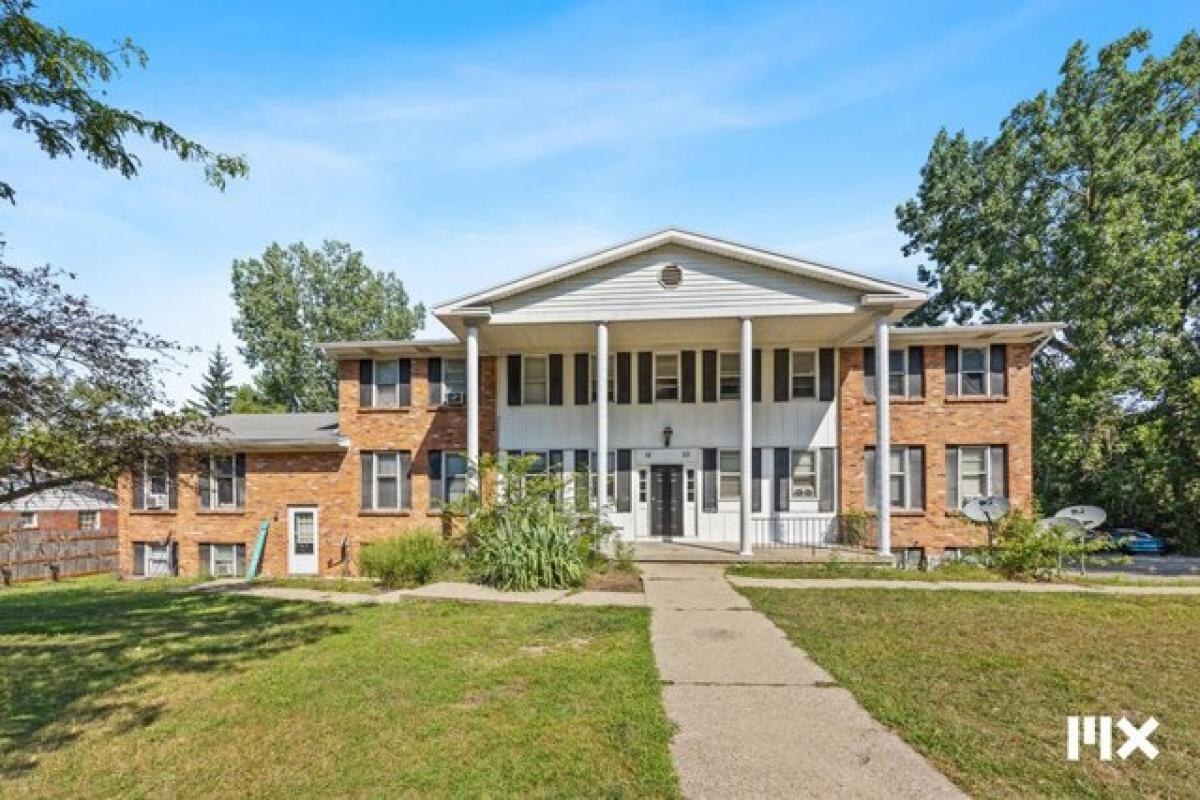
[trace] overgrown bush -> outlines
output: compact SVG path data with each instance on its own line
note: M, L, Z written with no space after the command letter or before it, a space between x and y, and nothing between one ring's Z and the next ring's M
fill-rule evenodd
M1059 574L1064 563L1081 559L1103 547L1103 543L1096 541L1089 542L1079 535L1079 531L1066 525L1041 525L1036 518L1015 508L996 523L994 543L990 551L991 566L1006 578L1044 580Z
M510 457L499 463L487 458L480 465L481 482L492 487L482 500L472 497L466 535L469 567L474 578L487 585L506 590L528 591L543 588L565 588L580 585L587 575L592 553L607 528L586 517L580 518L564 509L561 501L563 485L559 477L545 473L530 473L533 457Z
M423 585L431 581L452 558L453 552L436 530L419 529L409 533L363 545L358 557L359 570L363 575L377 579L385 588L393 588Z
M854 547L860 546L867 538L872 517L864 510L851 508L839 515L838 526L841 544Z

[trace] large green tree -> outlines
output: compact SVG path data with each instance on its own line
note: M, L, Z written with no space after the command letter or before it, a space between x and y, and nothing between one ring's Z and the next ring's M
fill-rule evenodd
M1063 321L1066 331L1043 350L1035 366L1035 460L1037 496L1049 510L1068 502L1098 502L1118 521L1151 526L1193 548L1200 544L1200 153L1200 37L1193 31L1161 58L1149 53L1150 34L1139 29L1101 49L1094 61L1082 42L1068 50L1057 86L1015 106L992 139L939 132L928 157L916 197L897 208L899 228L908 237L904 254L924 256L919 277L936 292L915 320Z
M411 306L402 282L393 272L378 272L367 266L362 253L342 242L326 241L317 250L298 243L284 247L272 243L260 257L232 262L233 297L238 308L233 327L243 343L240 351L250 368L256 368L255 387L262 402L281 405L292 411L325 411L337 409L337 365L317 351L317 343L336 340L409 339L424 325L425 306Z
M80 154L107 169L115 169L128 178L136 175L142 163L127 145L127 137L143 138L184 160L202 165L209 182L223 189L228 178L245 176L248 168L244 158L213 152L162 121L146 117L137 111L119 108L104 101L102 85L118 77L123 68L146 65L149 56L129 38L115 43L111 49L102 49L61 29L47 26L30 16L35 6L31 0L0 0L0 116L8 117L13 128L29 134L50 158ZM0 200L15 201L15 190L10 184L0 179Z

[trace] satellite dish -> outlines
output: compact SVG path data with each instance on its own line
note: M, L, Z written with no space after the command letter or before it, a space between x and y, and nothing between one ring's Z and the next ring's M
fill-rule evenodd
M1085 530L1093 530L1102 524L1107 518L1106 512L1101 508L1094 506L1080 505L1063 508L1055 514L1053 518L1072 520L1079 523Z
M981 523L991 523L1001 518L1008 512L1010 505L1007 499L1000 497L977 498L967 503L962 510L963 514L973 521Z
M1080 521L1071 517L1056 516L1043 519L1038 522L1038 529L1045 532L1055 528L1061 529L1066 533L1077 538L1081 538L1085 536L1087 529Z

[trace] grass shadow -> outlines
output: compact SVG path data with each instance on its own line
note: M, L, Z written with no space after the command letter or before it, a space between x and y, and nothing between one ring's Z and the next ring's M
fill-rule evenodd
M164 712L161 702L126 689L143 680L179 674L229 671L344 631L348 609L323 604L290 603L223 595L172 591L170 584L135 586L110 581L87 580L45 589L22 589L0 594L0 706L6 710L0 721L0 778L15 777L36 765L36 755L63 747L90 725L112 719L124 730L153 723Z

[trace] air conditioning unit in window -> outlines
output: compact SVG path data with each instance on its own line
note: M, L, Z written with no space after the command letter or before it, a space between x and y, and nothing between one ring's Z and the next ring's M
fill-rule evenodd
M462 406L465 402L465 393L461 392L447 392L445 398L445 404L451 406Z
M148 510L158 510L166 508L167 504L167 499L165 495L155 494L146 495L145 508Z

